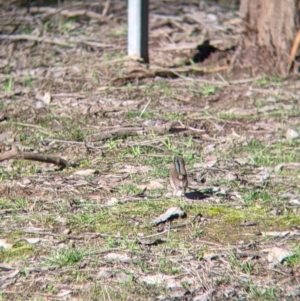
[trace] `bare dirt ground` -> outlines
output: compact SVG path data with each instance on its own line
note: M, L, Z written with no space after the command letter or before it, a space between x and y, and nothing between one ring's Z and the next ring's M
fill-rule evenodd
M0 80L2 88L0 95L1 160L0 175L0 300L272 300L300 300L300 246L299 242L300 160L299 77L284 78L256 75L256 66L250 66L239 78L230 74L230 63L241 32L241 21L233 5L225 8L199 1L150 1L150 67L126 58L127 32L126 1L106 1L66 2L63 7L49 6L31 7L31 12L9 1L2 1L1 9ZM180 154L184 157L189 178L189 189L184 197L173 196L169 181L169 173L174 156ZM195 63L190 60L197 54L196 47L208 39L217 50L202 62ZM169 209L181 210L181 214L158 221L158 217ZM59 165L29 160L38 155L55 160Z

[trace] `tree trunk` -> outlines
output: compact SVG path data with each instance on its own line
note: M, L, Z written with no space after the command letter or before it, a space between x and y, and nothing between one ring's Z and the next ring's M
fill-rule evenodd
M240 43L241 51L237 57L235 64L244 67L250 68L253 75L261 72L285 74L287 72L292 44L295 37L298 21L298 0L241 0L240 8L240 12L244 22L245 29Z

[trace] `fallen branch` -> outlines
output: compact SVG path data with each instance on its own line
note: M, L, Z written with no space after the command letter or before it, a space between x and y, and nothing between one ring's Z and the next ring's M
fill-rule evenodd
M0 162L7 160L14 159L20 159L36 161L48 163L51 163L60 166L62 170L63 169L70 166L74 166L76 164L74 163L70 163L66 160L60 157L44 155L35 153L23 152L19 151L16 147L13 147L13 149L9 151L2 153L0 153Z
M162 125L150 127L121 127L109 129L103 129L100 133L89 135L91 136L87 137L87 141L92 142L94 142L102 140L114 139L129 136L145 135L151 133L157 133L155 134L164 133L170 131L172 128L177 122L169 122Z
M19 41L24 40L37 42L41 42L49 44L53 44L65 47L72 47L72 45L71 44L58 39L53 39L35 36L33 35L20 34L16 35L0 35L0 40L4 40Z
M130 70L129 74L122 77L114 78L108 84L121 84L129 81L133 81L137 79L152 78L157 76L167 78L182 78L195 81L195 79L190 79L181 74L187 74L191 73L195 75L202 75L206 74L219 72L228 70L228 66L220 66L222 67L210 68L205 67L201 68L190 67L186 68L166 69L161 68L150 70L142 69L142 68Z
M48 7L31 7L30 9L30 13L34 14L35 13L46 13L48 18L49 16L59 14L63 16L68 18L72 18L80 16L85 16L91 19L95 19L101 22L107 22L110 20L105 16L91 11L85 10L71 10L64 8L59 8L59 9Z
M97 48L110 48L114 47L114 45L84 40L69 41L65 41L61 39L52 38L40 37L32 35L21 34L17 34L15 35L0 35L0 40L23 41L21 40L30 41L44 43L48 44L52 44L68 48L72 48L73 47L81 44Z

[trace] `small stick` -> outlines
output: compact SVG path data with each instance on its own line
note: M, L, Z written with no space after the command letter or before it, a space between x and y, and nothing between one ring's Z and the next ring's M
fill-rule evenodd
M111 0L107 0L105 4L104 8L102 12L102 16L105 17L107 14L110 6Z
M146 110L151 101L151 97L142 111L140 115L141 118L142 116Z

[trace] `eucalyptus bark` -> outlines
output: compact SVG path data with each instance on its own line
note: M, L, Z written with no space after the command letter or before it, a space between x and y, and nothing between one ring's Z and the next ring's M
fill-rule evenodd
M297 24L299 23L298 16L298 4L299 0L241 0L240 9L240 13L244 22L244 33L241 42L241 54L239 58L241 64L245 63L249 66L252 65L256 74L259 70L271 72L285 73L288 65L292 44L296 34Z

